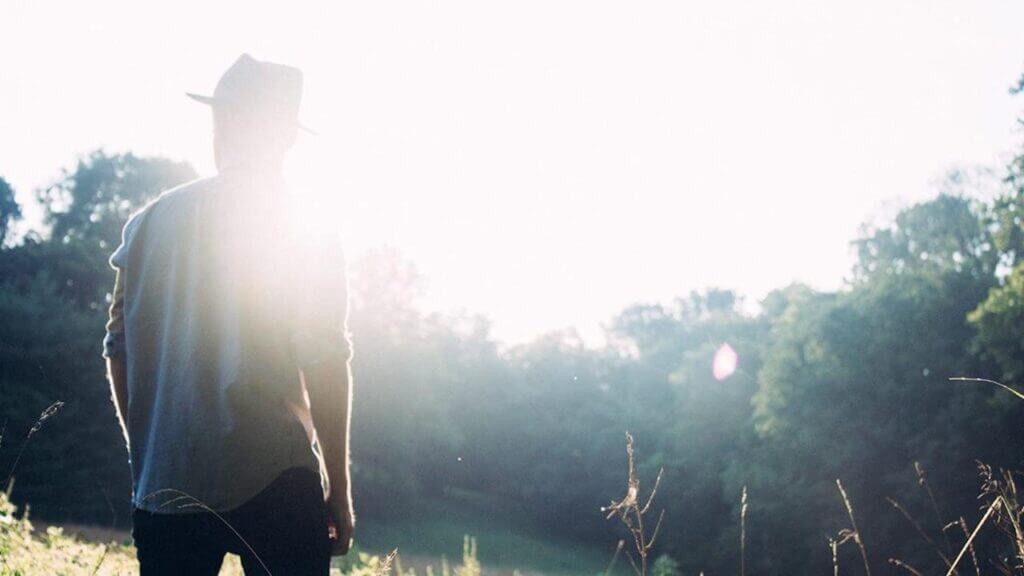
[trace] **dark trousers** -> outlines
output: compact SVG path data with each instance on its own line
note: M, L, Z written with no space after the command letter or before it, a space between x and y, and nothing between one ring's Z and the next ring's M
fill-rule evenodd
M299 576L325 576L329 574L331 544L328 535L328 515L318 474L306 468L294 468L285 471L259 494L238 508L220 514L224 521L212 513L201 511L193 513L153 513L137 509L133 513L133 535L142 576L187 575L218 575L225 553L239 554L246 575Z

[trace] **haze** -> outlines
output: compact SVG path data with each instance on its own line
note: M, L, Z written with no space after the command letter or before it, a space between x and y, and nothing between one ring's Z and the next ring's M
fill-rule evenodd
M1001 166L1020 135L1013 129L1022 106L1006 90L1024 71L1024 4L1017 2L520 2L286 3L272 7L251 2L97 3L6 1L0 9L0 174L15 186L23 203L80 155L98 147L188 160L204 175L213 174L209 113L183 96L184 91L211 92L221 72L241 53L300 66L307 76L303 120L321 134L300 139L287 174L296 187L316 190L343 221L350 255L387 244L413 260L427 280L426 308L481 313L494 320L496 336L512 343L573 325L593 339L600 325L626 304L669 299L710 285L736 289L752 300L796 280L825 290L840 287L852 261L848 246L863 222L934 193L943 174L956 167Z

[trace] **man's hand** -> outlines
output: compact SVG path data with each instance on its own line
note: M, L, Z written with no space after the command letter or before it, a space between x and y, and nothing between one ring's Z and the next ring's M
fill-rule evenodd
M338 556L347 554L351 547L354 530L355 519L350 499L346 494L336 498L332 495L327 502L329 513L329 535L331 539L332 551L332 556Z

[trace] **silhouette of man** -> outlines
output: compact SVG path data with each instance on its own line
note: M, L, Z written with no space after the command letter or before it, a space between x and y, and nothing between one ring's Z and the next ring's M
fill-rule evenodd
M128 447L133 480L133 535L143 576L218 574L225 553L239 554L247 574L328 574L331 556L348 552L354 525L349 472L349 426L351 407L350 340L347 330L347 286L340 242L296 214L281 177L282 164L296 137L303 76L297 68L258 61L244 54L222 76L212 97L188 95L212 106L217 176L189 183L164 193L131 218L110 261L117 273L104 348L114 401Z

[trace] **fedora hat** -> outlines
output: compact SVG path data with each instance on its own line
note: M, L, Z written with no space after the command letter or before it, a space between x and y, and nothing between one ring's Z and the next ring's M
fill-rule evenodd
M271 116L296 125L300 129L313 134L317 134L297 121L302 95L303 76L301 70L290 66L257 60L248 54L242 54L224 73L218 81L212 96L186 92L189 98L216 108L229 108L263 116Z

